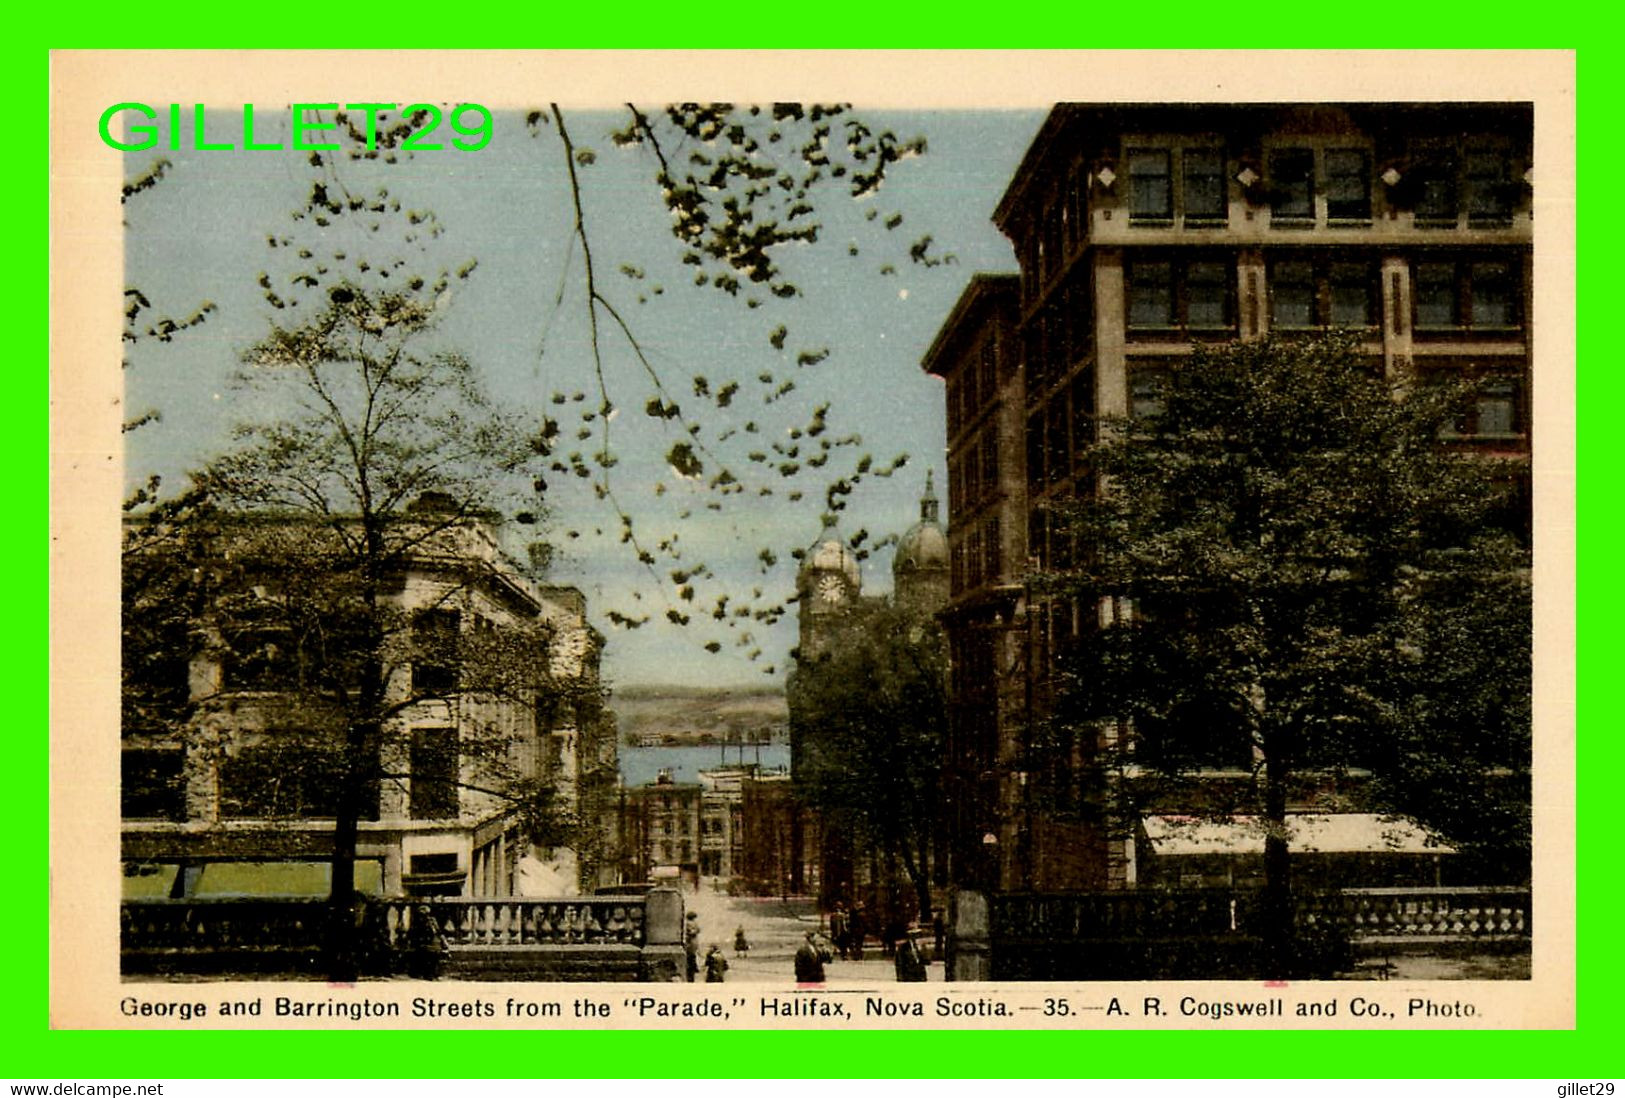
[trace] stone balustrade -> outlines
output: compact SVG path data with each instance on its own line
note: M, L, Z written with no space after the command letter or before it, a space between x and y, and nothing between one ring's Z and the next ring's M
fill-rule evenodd
M1122 889L1124 890L1049 894L1011 894L996 896L990 910L990 930L995 940L1044 942L1121 937L1163 936L1173 932L1190 935L1222 934L1237 930L1238 894L1223 890Z
M952 979L969 980L1200 978L1248 978L1257 969L1264 940L1262 893L1256 890L1169 890L1146 888L1046 894L990 894L960 892L955 899L950 949ZM1301 955L1332 967L1353 949L1356 955L1437 950L1502 953L1528 949L1531 938L1529 887L1450 887L1352 888L1329 892L1298 891L1294 897Z
M1531 937L1530 888L1515 887L1417 887L1348 889L1300 898L1299 921L1311 925L1327 919L1334 921L1352 940L1395 939L1462 941L1527 938Z
M443 941L449 946L524 946L619 945L642 946L645 942L645 899L639 896L583 897L560 900L511 899L392 899L380 901L386 939L394 949L410 940L412 922L425 908L435 917Z
M399 898L368 899L356 908L364 974L383 975L411 970L411 958L425 948L425 935L413 930L424 909L433 916L446 972L464 979L668 980L682 974L684 963L682 897L673 890L654 890L646 895L609 895L546 900L530 899ZM320 975L332 910L325 899L284 898L130 899L121 903L121 954L124 973L185 973L229 975L250 972Z
M233 898L206 900L154 899L124 902L121 906L121 947L127 950L190 950L261 948L314 948L320 945L330 909L323 899L269 899Z

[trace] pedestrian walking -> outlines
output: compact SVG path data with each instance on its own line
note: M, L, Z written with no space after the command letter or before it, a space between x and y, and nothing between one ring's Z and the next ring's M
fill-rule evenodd
M713 944L709 949L705 958L705 983L722 983L725 979L724 975L729 966L723 954L719 945Z
M913 931L908 931L902 939L895 943L895 964L896 978L898 982L925 982L927 978L926 965L919 952Z
M685 936L686 972L687 982L695 982L700 969L698 952L700 931L696 912L688 912Z
M444 958L446 947L440 926L427 904L419 904L413 909L411 921L407 931L407 972L414 978L428 980L438 979Z
M746 934L742 926L736 928L734 939L734 947L737 956L744 956L748 951L750 947Z
M797 984L822 984L826 981L824 965L828 955L817 943L814 930L807 930L802 945L797 950L794 957L795 976Z
M849 918L843 903L837 902L829 920L831 938L836 950L843 960L847 958L848 952Z

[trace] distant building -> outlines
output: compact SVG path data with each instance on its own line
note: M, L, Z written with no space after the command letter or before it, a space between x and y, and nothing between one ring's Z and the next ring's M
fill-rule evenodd
M746 851L753 831L766 836L775 830L772 811L756 818L757 800L751 795L756 786L784 783L787 775L750 764L726 765L700 771L696 782L677 782L670 771L662 771L652 783L621 788L622 833L625 837L628 881L643 881L675 876L728 889L773 891L779 880L776 876L750 872Z
M488 524L470 518L426 537L387 581L391 612L402 625L382 668L388 716L379 735L379 783L368 792L357 844L357 885L364 893L504 897L515 892L516 864L526 854L549 860L557 851L537 847L529 813L537 790L550 790L557 813L600 823L616 769L614 729L601 712L598 670L602 639L587 621L585 598L573 588L538 587L504 554ZM122 846L127 895L174 897L243 894L327 894L344 733L322 686L305 680L312 644L344 642L293 635L282 612L295 577L257 569L253 538L274 526L282 539L303 537L300 519L273 519L225 536L223 554L234 561L230 579L196 608L187 646L155 654L152 672L179 684L168 716L126 723L123 740ZM568 852L589 887L600 882L603 839L590 825Z
M945 621L952 654L953 729L944 768L951 810L950 877L960 886L1007 891L1115 887L1212 875L1143 863L1180 847L1153 818L1131 836L1108 834L1082 815L1056 812L1030 799L1028 731L1051 700L1057 652L1093 625L1100 608L1032 591L1026 576L1068 569L1075 549L1048 513L1088 486L1081 452L1096 439L1098 420L1152 411L1157 376L1191 354L1192 345L1336 328L1356 331L1375 368L1484 381L1448 443L1505 459L1527 491L1530 415L1533 112L1528 104L1067 104L1056 107L1037 134L992 216L1014 246L1020 273L974 276L923 361L946 385L952 571ZM1088 758L1043 763L1088 768Z

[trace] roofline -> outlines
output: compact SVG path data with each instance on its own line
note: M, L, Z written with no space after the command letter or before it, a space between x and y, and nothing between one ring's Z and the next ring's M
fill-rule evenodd
M1047 153L1049 145L1080 108L1078 104L1058 103L1053 108L1030 143L990 219L1003 234L1011 213L1021 197L1035 179L1037 166Z
M1129 113L1139 111L1184 112L1195 114L1239 116L1249 111L1286 111L1305 108L1348 109L1397 113L1419 109L1432 113L1497 111L1522 112L1532 121L1532 102L1513 100L1456 100L1436 102L1358 100L1200 103L1139 101L1111 102L1062 102L1055 105L1030 143L992 215L993 222L1007 237L1009 223L1029 190L1039 177L1038 168L1051 151L1051 146L1069 125L1087 113Z
M972 276L941 326L921 361L922 368L929 374L939 375L938 362L948 345L952 343L977 309L992 301L995 294L1006 293L1015 294L1019 291L1020 274L1013 272L976 272Z

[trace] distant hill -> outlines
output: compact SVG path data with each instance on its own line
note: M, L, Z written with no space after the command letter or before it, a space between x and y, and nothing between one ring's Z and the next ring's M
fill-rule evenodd
M621 742L629 744L647 743L706 744L721 742L753 742L764 737L773 742L787 739L787 703L782 688L712 688L676 684L619 686L613 689L609 704L616 716Z

